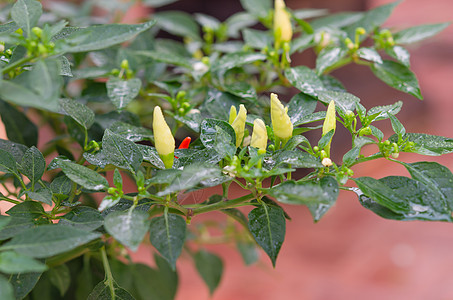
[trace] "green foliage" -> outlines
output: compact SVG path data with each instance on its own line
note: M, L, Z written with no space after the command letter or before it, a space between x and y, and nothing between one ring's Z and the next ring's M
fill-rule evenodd
M219 240L236 245L246 265L256 263L261 248L275 265L285 238L287 205L306 205L317 223L336 202L340 190L355 192L364 207L386 219L453 222L453 176L449 169L434 162L405 162L397 160L402 152L436 156L453 152L453 138L412 132L396 118L403 102L366 108L331 73L349 64L357 64L370 69L377 79L402 92L422 99L419 83L411 69L410 54L405 45L433 36L447 27L448 23L429 24L393 31L382 26L398 3L391 3L369 11L328 15L326 9L289 10L294 35L289 42L275 46L272 1L240 0L244 9L222 22L212 16L174 11L159 11L140 24L103 24L113 16L121 17L130 2L103 1L110 18L90 17L96 1L89 1L85 7L64 3L67 20L60 20L61 11L43 10L39 0L17 0L14 5L2 7L11 19L0 25L0 115L9 140L0 140L0 181L5 190L0 199L14 205L0 219L0 287L2 299L43 298L66 298L70 292L77 299L174 299L178 287L177 260L192 257L198 272L212 295L220 284L224 266L222 259L202 246ZM382 178L354 177L354 165L374 159L384 159L404 165L411 177L389 176ZM321 135L322 123L326 117L325 107L332 101L336 104L336 127L351 135L350 147L338 161L335 130ZM169 130L165 130L165 147L154 147L154 132L163 128L152 128L153 108L158 105L162 107ZM247 108L243 142L236 148L236 127L229 124L231 107L238 109L242 103ZM143 241L155 254L155 267L132 263L125 249L136 251ZM313 69L290 60L292 55L312 48L316 56ZM292 137L279 139L275 114L292 124ZM284 107L269 104L268 94L277 90ZM143 0L142 4L157 7L176 2L172 0ZM395 133L387 139L377 125L386 121ZM205 189L221 185L222 193L206 199ZM266 150L249 146L267 134ZM197 217L215 211L223 213L228 219ZM233 198L228 191L233 186L242 190L241 197ZM266 126L254 132L253 125L259 117ZM363 147L374 147L377 152L366 157ZM49 137L43 143L41 133L44 123ZM190 146L186 141L177 149L179 144L188 134L191 138ZM175 156L172 167L162 162ZM212 236L211 227L221 235Z

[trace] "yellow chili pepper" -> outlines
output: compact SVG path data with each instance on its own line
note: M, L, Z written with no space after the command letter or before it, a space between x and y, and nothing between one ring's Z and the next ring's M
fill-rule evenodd
M336 126L336 119L335 102L332 100L329 104L327 110L325 119L323 124L322 133L323 136L332 130L334 130L335 132ZM330 140L328 144L325 149L325 150L328 156L330 156L330 150L331 142Z
M231 125L233 123L237 116L237 111L235 106L233 104L230 109L229 118L229 124Z
M266 151L268 136L267 137L267 132L265 124L262 120L257 118L254 121L253 131L251 139L251 143L250 146L258 148L262 153L262 151Z
M277 94L271 93L270 99L271 101L271 117L273 130L275 136L284 142L288 140L288 139L292 137L293 128L293 124L291 122L290 118L287 113L288 109L284 107L278 98Z
M166 169L172 168L174 159L175 140L168 125L165 120L160 107L155 105L153 116L153 130L155 145L157 151L164 164Z
M290 15L286 9L285 2L282 0L275 0L274 5L274 19L273 26L275 43L275 47L278 51L282 43L291 41L293 33L290 17Z
M236 147L237 147L241 146L244 135L245 125L247 113L247 111L244 105L240 103L239 111L233 122L231 124L236 134ZM230 120L232 115L232 114L230 109Z

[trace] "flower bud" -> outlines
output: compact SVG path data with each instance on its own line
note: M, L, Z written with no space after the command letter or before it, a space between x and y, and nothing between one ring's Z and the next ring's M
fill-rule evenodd
M322 165L325 167L329 167L333 165L332 161L331 160L331 159L326 157L326 159L325 157L322 161Z
M271 93L270 100L271 98L271 115L272 125L275 136L282 140L287 140L292 137L293 128L293 124L291 122L290 118L287 113L287 108L284 107L278 98L277 94Z
M273 25L275 44L275 49L279 49L281 43L291 41L293 33L291 24L290 15L286 9L285 4L283 0L275 0L274 9L274 20Z
M329 104L327 110L325 119L323 124L322 133L323 136L332 130L334 130L335 132L336 126L336 119L335 102L332 100ZM325 149L328 156L330 156L330 147L331 143L329 140L329 142Z
M266 128L265 124L262 120L257 118L254 121L253 131L250 145L259 149L260 150L266 150L268 137Z
M170 169L173 165L175 144L175 140L168 125L165 120L160 107L155 105L153 116L153 131L156 150L164 163L166 169Z
M241 146L242 140L244 136L245 125L247 113L247 111L244 105L242 104L241 104L237 115L233 122L231 124L236 134L236 147L237 147ZM231 112L230 110L230 120L231 118Z

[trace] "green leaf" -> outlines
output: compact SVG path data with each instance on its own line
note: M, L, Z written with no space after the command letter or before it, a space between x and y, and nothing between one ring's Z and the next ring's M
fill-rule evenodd
M322 168L324 167L318 159L307 153L299 150L286 150L277 152L272 156L275 161L275 166L278 166L282 164L289 164L293 168Z
M449 21L444 23L430 24L425 24L408 28L398 32L393 35L395 43L400 44L409 44L421 41L422 40L428 38L437 34L443 30L451 24Z
M348 51L345 49L341 47L327 47L320 51L320 52L317 57L316 62L316 71L317 75L321 75L326 70L340 61L347 55Z
M26 145L29 147L37 145L38 137L38 130L35 124L29 120L27 116L22 112L18 110L6 102L0 100L0 115L6 131L8 139L13 142L15 142Z
M153 269L147 266L140 264L136 264L133 266L132 273L134 285L134 290L137 291L137 298L142 299L174 300L178 285L178 276L176 272L172 270L170 266L165 259L161 258L159 255L155 255L155 261L158 268L157 269Z
M100 237L100 233L89 232L74 228L65 226L49 225L42 225L35 228L31 228L21 232L16 235L8 242L3 245L0 249L8 250L11 249L21 254L36 258L44 258L66 252Z
M109 185L107 181L103 176L92 170L84 166L74 163L70 161L59 160L58 165L69 179L85 188L92 190L103 190L107 189Z
M63 216L58 223L59 226L65 226L74 227L83 230L88 231L92 231L97 229L104 224L104 219L98 210L87 206L79 206L74 208L68 213Z
M344 117L348 111L353 111L356 109L356 105L360 102L360 99L352 94L346 92L330 91L321 91L317 94L320 101L327 105L333 100L335 103L335 107L340 116Z
M250 27L256 24L257 22L257 18L251 14L247 12L238 12L229 17L225 22L227 26L227 32L229 37L235 38L239 38L240 36L240 32L245 28Z
M324 17L318 18L314 20L310 23L312 27L316 32L324 28L342 28L356 22L362 18L364 13L360 12L342 12L340 13L332 14Z
M321 137L321 138L318 142L318 147L321 149L323 149L330 143L335 132L334 128L327 133Z
M288 104L288 114L290 117L291 123L295 124L299 122L302 118L309 115L313 113L316 108L317 103L317 99L303 93L299 93L292 97Z
M277 257L285 237L286 226L284 214L282 209L276 206L269 206L263 203L262 205L252 210L249 214L249 229L257 243L260 245L270 258L274 267L276 262Z
M102 153L105 159L105 164L111 164L117 167L127 169L135 173L140 166L143 160L143 157L141 152L137 145L133 142L114 133L110 130L106 128L102 141Z
M11 285L12 285L14 289L15 299L23 299L35 286L40 278L42 274L41 272L38 273L34 272L32 273L25 273L15 274L9 277L9 281ZM3 297L3 292L2 295Z
M226 91L238 97L247 99L254 100L257 98L257 94L255 88L247 82L242 81L240 82L235 82L231 84L225 84L224 86Z
M61 175L57 177L51 182L50 187L51 190L54 196L60 199L62 198L64 199L68 198L72 188L72 182L68 177L63 174L61 174Z
M118 286L116 282L113 282L113 285L115 293L115 297L113 298L112 299L111 291L107 282L104 281L100 281L95 287L88 297L87 300L135 300L135 298L131 296L129 292L122 288Z
M35 222L34 218L30 215L26 216L17 216L13 215L15 216L8 217L9 220L7 224L4 225L0 232L0 240L5 240L10 238L18 234L18 233L36 225Z
M453 175L448 168L437 163L433 162L417 162L415 163L403 164L409 172L413 179L417 180L425 184L431 191L431 196L435 199L443 199L446 203L449 209L453 212Z
M139 144L138 146L143 156L143 160L149 162L154 166L159 169L165 169L165 166L163 162L159 156L156 149L153 147Z
M363 47L357 50L357 55L362 59L367 60L371 62L378 63L378 64L383 62L381 57L379 53L374 49L372 48Z
M400 46L396 45L390 48L386 48L385 50L387 54L394 58L402 64L409 68L410 66L410 55L409 51L402 47Z
M175 178L171 184L165 189L156 194L159 196L164 196L176 192L189 189L194 187L206 180L211 180L214 178L219 178L223 177L221 170L216 166L205 164L193 164L185 167L179 176Z
M266 47L267 47L271 48L273 43L273 38L271 34L267 31L256 30L254 29L247 29L249 28L242 30L243 37L246 44L251 47L260 50Z
M367 33L371 33L375 28L381 26L388 18L391 14L394 9L401 1L397 1L392 3L391 3L377 7L364 13L361 19L347 27L346 30L348 37L354 40L355 33L355 29L359 27L364 28ZM367 36L362 36L361 39L362 40Z
M229 123L221 120L211 119L205 119L201 124L201 128L200 139L203 144L206 148L211 148L215 149L222 158L226 156L233 157L236 151L236 138L234 130Z
M132 25L124 24L116 24L98 25L76 30L64 37L69 42L70 46L63 51L72 53L79 52L88 52L108 48L114 45L122 43L129 40L136 35L152 27L157 22L153 20L145 23Z
M402 137L406 132L406 131L402 123L393 115L389 115L389 116L391 123L393 131L399 136L397 137Z
M46 188L40 188L40 189L33 192L34 191L26 191L26 194L33 200L34 200L50 205L52 205L52 192L50 189Z
M214 30L214 31L218 30L221 24L221 22L214 17L212 16L200 13L197 13L194 15L197 22L204 28L209 28Z
M114 133L123 137L129 140L130 141L135 142L145 140L151 140L153 139L153 135L152 131L146 128L142 127L134 126L125 122L117 121L111 125L108 129Z
M19 27L23 29L27 36L30 36L31 28L37 25L39 19L42 14L42 6L40 2L33 0L18 0L14 5L11 10L11 16L13 20Z
M371 210L380 216L388 219L403 220L418 220L441 221L453 221L450 210L444 200L434 197L433 194L426 185L421 182L406 177L396 176L390 176L379 179L379 181L386 185L395 192L398 197L407 204L408 210L402 213L397 213L392 211L386 207L381 205L374 201L374 199L358 193L359 199L363 206Z
M21 106L28 106L51 111L56 112L59 110L59 103L60 89L62 85L62 79L59 74L60 66L58 59L47 59L45 60L39 60L33 67L31 71L24 72L10 81L3 81L0 91L0 97L3 99Z
M111 77L106 84L108 96L112 102L118 110L125 108L138 94L140 90L141 86L141 81L137 78L133 78L128 80L124 80L116 77Z
M342 158L344 164L347 166L349 166L355 162L358 157L360 153L361 147L356 147L358 146L354 147L346 153L344 154L343 159Z
M51 268L49 271L49 278L51 283L59 290L61 298L62 297L63 297L67 291L71 283L71 280L70 271L67 265L66 264L62 264Z
M2 299L7 300L14 300L16 299L13 287L10 283L4 276L0 275L0 289L2 297Z
M145 0L142 2L146 5L148 5L154 8L156 8L170 4L179 1L177 0Z
M27 150L24 155L22 159L20 170L27 178L29 178L33 186L39 181L44 173L46 166L46 162L42 154L36 147L33 146Z
M4 150L0 149L0 172L16 174L18 174L18 173L15 160L13 156L8 152Z
M376 179L369 177L361 177L353 179L359 188L364 194L372 199L379 204L387 208L396 213L406 213L409 209L409 204L399 197L397 193L384 183Z
M451 153L453 152L453 139L441 136L432 135L420 133L406 133L401 137L404 141L416 143L413 147L408 149L401 147L400 151L407 152L418 153L416 154L435 156ZM398 142L398 135L393 135L388 139L392 142Z
M393 61L385 60L380 64L374 63L371 68L373 72L377 77L390 86L396 89L412 95L416 97L421 100L423 99L422 95L421 95L418 81L416 77L412 71L402 64Z
M5 226L9 225L8 224L11 220L11 218L7 216L3 215L0 215L0 232Z
M237 248L239 251L245 264L247 265L251 265L258 261L259 257L259 253L255 244L256 243L238 241L236 244Z
M294 204L314 204L323 203L328 204L333 202L337 199L339 192L338 184L335 179L327 175L320 180L300 181L286 181L273 187L269 190L269 194L281 203Z
M388 119L391 115L395 115L401 110L403 103L402 101L398 101L394 103L394 104L382 106L377 106L370 109L367 113L367 122L383 120Z
M212 72L218 72L222 74L233 68L242 66L257 61L265 60L267 58L265 54L261 53L249 52L233 52L235 53L230 53L223 56L217 61L213 64L212 68Z
M322 82L313 70L305 66L297 66L299 67L290 68L285 70L285 76L292 85L304 93L311 96L316 97L319 91L325 90L324 86Z
M29 148L24 145L17 143L12 142L8 140L0 139L0 149L5 151L11 154L16 162L20 164L22 160L23 155L27 150Z
M177 54L170 55L162 50L159 50L155 51L136 51L135 54L141 56L148 57L152 59L157 62L160 62L172 65L183 67L188 69L192 69L192 64L191 59L188 58Z
M4 273L11 274L23 273L36 272L43 272L47 270L47 266L44 264L28 256L22 255L17 253L13 251L5 251L0 253L0 271Z
M292 124L295 126L297 126L309 123L318 121L322 121L324 120L326 115L326 111L319 111L303 117L296 123Z
M182 116L174 115L173 118L179 121L184 124L193 131L198 133L200 130L200 124L202 120L202 117L200 111L194 109L194 110L189 111L186 115Z
M186 238L186 222L181 216L165 212L163 216L156 217L151 220L150 229L150 242L169 263L174 271L176 267L176 261L180 255Z
M232 105L238 107L241 102L241 98L235 96L229 93L221 92L217 90L209 90L209 91L203 104L202 107L212 117L216 119L225 120L229 120L229 112Z
M195 265L198 272L208 287L211 295L213 294L215 290L218 286L220 282L223 271L223 263L221 258L214 254L203 250L201 250L194 254Z
M94 122L95 114L90 108L83 104L74 100L66 99L60 99L60 106L63 113L73 118L75 121L86 129L90 128Z
M34 219L38 218L45 214L45 212L43 208L41 203L34 201L24 201L14 206L6 212L7 214L11 216L22 217L28 217Z
M259 18L265 18L269 13L272 8L272 2L269 0L240 0L242 7L253 15Z
M148 231L150 222L148 219L148 214L144 212L137 210L132 211L116 212L108 214L104 222L104 226L107 232L112 235L115 239L135 252L142 241L145 235Z
M180 11L165 11L165 12L154 13L154 18L157 22L157 26L171 34L178 36L191 38L192 40L199 41L201 40L199 33L199 27L198 25L190 14Z

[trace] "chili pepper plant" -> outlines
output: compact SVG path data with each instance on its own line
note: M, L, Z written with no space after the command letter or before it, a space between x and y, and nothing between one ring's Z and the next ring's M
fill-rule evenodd
M224 21L199 13L193 15L180 11L164 11L151 14L145 22L130 25L109 23L109 17L121 15L123 8L104 6L112 15L91 17L96 1L87 1L71 10L75 4L50 5L45 10L37 0L18 0L2 7L0 31L0 113L8 139L0 139L1 202L9 205L0 216L0 290L2 299L174 299L178 280L176 262L181 255L194 261L194 265L212 294L220 283L224 263L220 257L206 249L205 245L216 241L236 245L246 264L255 263L262 248L274 266L285 238L286 204L307 206L316 223L334 205L340 192L355 195L363 207L384 218L398 220L453 221L453 175L449 169L435 162L423 161L423 156L436 156L453 152L453 140L447 137L409 132L397 118L402 102L365 108L358 97L348 92L332 72L349 64L357 64L371 70L379 81L422 100L418 82L410 67L410 55L406 46L437 34L450 24L444 23L423 25L404 29L390 29L382 26L398 3L392 3L363 12L329 14L325 9L288 9L282 0L240 0L244 9ZM353 176L356 164L379 159L405 166L409 175L378 178ZM134 263L130 256L142 244L155 254L155 267ZM344 127L351 139L342 160L332 142L339 127ZM296 64L291 57L305 50L315 54L315 68ZM421 161L409 163L399 160L400 152L419 153ZM188 194L206 190L207 198L183 202ZM377 127L387 121L395 133L387 136ZM141 4L157 7L174 1L147 0ZM220 211L226 218L197 217ZM239 198L229 196L232 188L242 190ZM363 148L373 149L374 154L365 156Z

